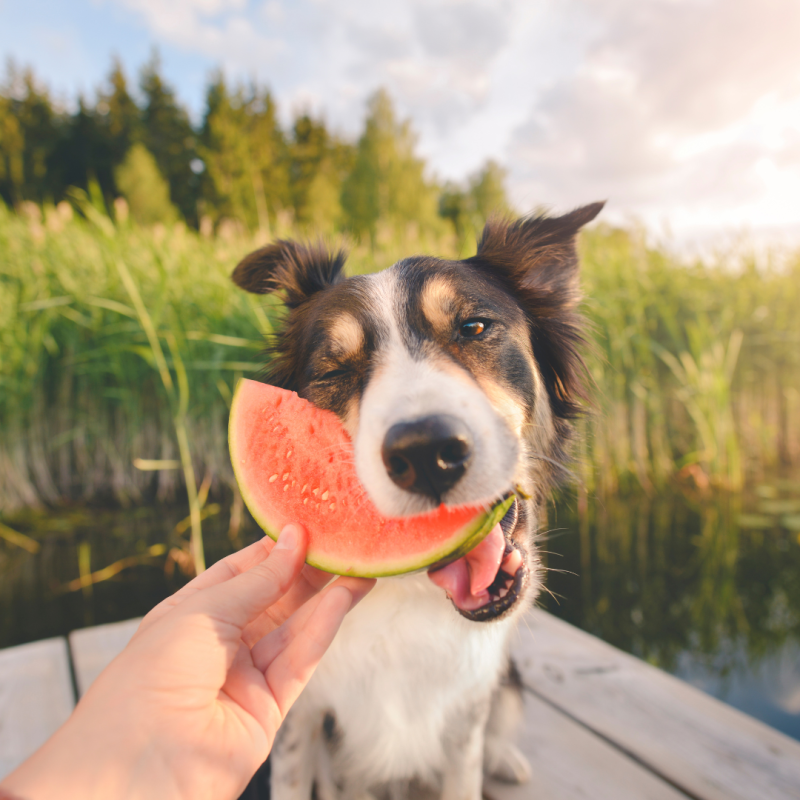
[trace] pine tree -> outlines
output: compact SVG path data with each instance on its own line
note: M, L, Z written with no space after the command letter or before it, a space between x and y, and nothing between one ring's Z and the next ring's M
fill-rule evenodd
M96 110L99 115L114 165L120 164L134 143L142 139L142 113L129 93L127 80L119 60L115 59L107 79L107 88L99 92Z
M155 53L142 72L141 87L145 100L142 116L142 142L155 158L161 173L169 184L171 201L185 218L193 224L197 223L197 203L199 180L190 166L197 157L195 135L185 109L178 104L173 91L165 82L160 72L161 68L159 55Z
M56 112L46 89L38 86L32 71L28 69L20 72L10 63L6 85L2 90L3 102L0 108L2 131L0 160L4 163L0 175L3 197L13 205L27 199L39 203L53 198L57 188L53 175L49 169L49 160L59 140L65 117Z

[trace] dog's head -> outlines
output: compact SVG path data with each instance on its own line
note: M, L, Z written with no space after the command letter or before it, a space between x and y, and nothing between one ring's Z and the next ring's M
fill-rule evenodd
M420 256L404 259L381 273L344 279L344 255L287 241L276 242L247 256L234 270L233 279L241 288L257 293L283 292L288 314L274 344L268 379L337 414L353 439L357 472L373 503L387 516L412 515L444 505L491 504L513 492L519 497L502 524L502 535L434 576L464 615L473 619L491 619L506 613L522 595L536 591L533 539L537 509L560 471L571 424L584 396L576 239L577 231L600 212L601 202L556 218L536 217L487 223L474 257L455 262ZM486 574L492 561L496 578L476 592L475 572Z

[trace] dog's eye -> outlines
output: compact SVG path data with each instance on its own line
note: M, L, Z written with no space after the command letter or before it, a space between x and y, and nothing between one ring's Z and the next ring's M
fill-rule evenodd
M491 327L491 322L487 320L473 319L462 323L459 330L460 335L465 338L475 338L486 332Z
M316 380L323 381L328 381L337 379L342 377L347 374L347 370L343 369L335 369L325 373Z

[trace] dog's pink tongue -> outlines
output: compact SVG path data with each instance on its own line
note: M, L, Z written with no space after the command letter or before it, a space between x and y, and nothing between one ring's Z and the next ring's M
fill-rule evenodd
M498 523L481 543L467 554L439 570L428 573L431 580L446 591L456 605L465 610L475 610L487 604L490 599L486 590L494 581L502 562L505 549L505 541L501 527Z

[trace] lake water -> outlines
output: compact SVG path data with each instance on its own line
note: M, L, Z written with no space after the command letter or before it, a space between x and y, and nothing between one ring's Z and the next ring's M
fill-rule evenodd
M589 502L584 514L578 514L578 499L564 495L550 511L548 533L543 537L549 594L544 595L541 605L564 619L688 681L707 692L800 740L800 482L777 480L755 488L750 495L718 498L675 495L648 498L640 495ZM188 580L180 569L180 549L187 535L183 510L170 508L117 510L74 508L44 515L30 512L2 521L39 541L42 549L34 555L0 540L0 648L67 633L72 629L140 616ZM259 530L246 514L239 531L229 531L229 511L209 505L210 517L203 522L208 563L259 537ZM165 553L171 551L178 557L165 572ZM88 575L105 579L89 583Z

